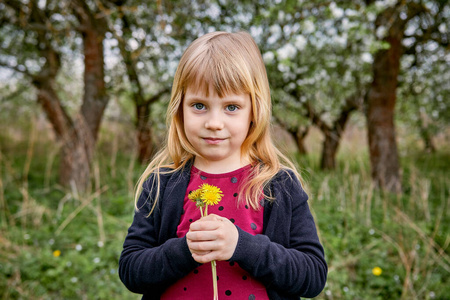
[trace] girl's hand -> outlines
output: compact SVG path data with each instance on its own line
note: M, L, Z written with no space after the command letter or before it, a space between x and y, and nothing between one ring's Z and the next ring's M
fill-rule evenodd
M188 246L194 259L195 260L200 263L206 263L217 259L217 261L230 259L234 253L238 240L238 231L235 225L229 220L214 214L211 214L191 224L189 232L186 235Z

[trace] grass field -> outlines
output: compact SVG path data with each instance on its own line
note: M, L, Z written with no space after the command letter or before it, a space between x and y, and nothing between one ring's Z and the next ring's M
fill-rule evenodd
M46 130L41 130L38 125L12 130L1 130L0 139L0 299L139 299L140 297L127 291L118 278L118 259L126 231L132 219L134 185L144 166L135 164L132 152L132 136L123 132L103 132L94 163L93 185L92 192L81 195L75 190L64 189L57 184L58 149ZM435 154L422 154L419 149L402 149L403 195L385 194L375 189L371 182L367 153L350 138L344 144L339 154L337 169L331 173L318 170L318 152L298 158L310 195L310 205L315 216L329 265L329 277L325 291L316 299L450 299L450 225L449 214L450 176L450 151L441 151Z

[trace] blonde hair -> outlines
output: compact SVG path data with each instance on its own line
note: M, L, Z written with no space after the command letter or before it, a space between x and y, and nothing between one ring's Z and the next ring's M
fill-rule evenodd
M220 98L230 93L239 94L244 93L250 95L252 110L252 123L247 136L241 147L241 153L246 153L254 166L246 183L242 186L239 201L244 201L254 209L259 209L262 192L270 182L273 177L284 167L281 162L288 165L301 181L300 175L296 172L293 164L277 150L272 141L270 130L271 110L271 101L270 90L265 66L259 49L252 37L246 32L231 33L223 32L213 32L196 39L186 50L182 56L175 74L166 120L168 126L167 143L152 160L140 178L136 188L135 198L136 204L142 190L143 183L150 175L154 174L152 188L157 188L151 214L159 197L160 183L159 178L161 174L169 174L183 169L187 163L199 155L185 135L183 124L183 98L189 86L194 92L203 91L207 97L211 86ZM270 199L272 195L264 195Z

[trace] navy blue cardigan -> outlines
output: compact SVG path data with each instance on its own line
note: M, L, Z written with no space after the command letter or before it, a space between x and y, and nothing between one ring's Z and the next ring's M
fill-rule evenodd
M264 204L263 234L254 236L237 227L239 234L238 244L230 261L234 261L265 285L270 299L297 299L301 296L312 298L320 293L324 287L327 276L327 267L323 250L318 238L314 221L307 203L308 198L292 171L286 170L278 173L271 183L270 190L275 199L272 203L266 200ZM190 178L190 167L168 175L161 175L160 198L153 213L148 217L156 189L151 190L152 176L143 184L143 191L138 201L139 210L135 212L134 219L125 240L119 262L119 275L122 281L129 290L143 295L142 299L159 299L166 288L201 265L192 258L185 237L179 239L176 234L178 224L182 213L184 197Z

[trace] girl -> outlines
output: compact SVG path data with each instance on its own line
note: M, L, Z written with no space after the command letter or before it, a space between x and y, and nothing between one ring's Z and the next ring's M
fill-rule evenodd
M215 32L203 36L193 42L183 54L175 75L171 99L167 113L168 131L167 144L151 162L140 179L136 193L136 211L124 243L119 265L120 278L131 291L142 294L144 299L211 299L213 292L210 261L217 260L218 298L241 299L297 299L301 296L314 297L321 292L326 282L327 270L323 249L318 238L314 221L307 204L308 197L302 188L299 175L289 161L274 147L270 134L271 102L266 70L257 45L248 33L235 33ZM209 207L209 215L201 218L199 209L187 196L204 183L214 185L223 191L223 199L216 205Z

